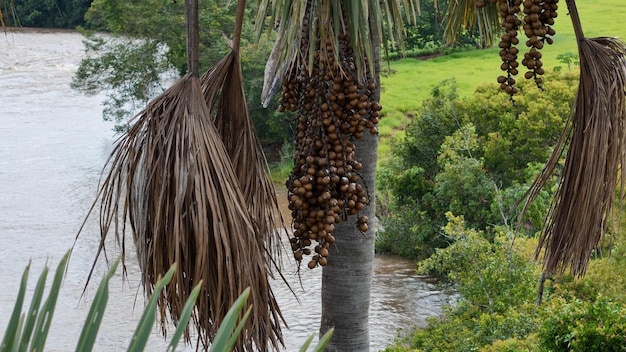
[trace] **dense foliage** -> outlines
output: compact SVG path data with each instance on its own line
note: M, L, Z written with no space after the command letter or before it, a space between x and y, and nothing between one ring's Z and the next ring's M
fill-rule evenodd
M580 279L565 276L546 281L542 305L536 305L538 285L542 267L533 259L537 238L514 237L514 230L506 227L497 227L493 240L485 232L467 227L462 217L447 213L448 222L442 231L455 242L445 249L437 249L434 255L419 264L419 272L439 275L444 281L452 283L458 295L456 303L445 310L442 316L429 319L427 327L407 332L385 351L389 352L410 351L480 351L484 352L507 351L623 351L626 338L626 303L623 293L626 288L626 261L620 235L615 238L612 256L592 259L587 277Z
M623 293L626 288L626 262L621 234L611 234L605 243L596 250L585 279L575 279L567 275L546 280L541 305L537 305L542 267L535 261L536 235L550 204L555 187L555 178L528 211L519 233L515 232L520 208L518 202L548 157L568 116L577 84L576 74L562 70L546 76L546 91L539 91L534 85L520 82L521 93L513 103L493 84L480 86L471 97L459 98L454 81L446 81L437 86L408 127L404 136L395 142L392 159L379 174L381 193L379 204L384 230L378 234L378 251L389 251L419 259L418 272L438 276L457 293L457 301L439 317L430 319L426 328L407 332L385 351L624 351L626 336L626 299Z
M468 226L483 231L492 237L496 226L513 224L519 214L518 202L548 157L569 114L569 107L574 97L576 76L571 73L553 73L547 80L545 93L526 81L520 84L521 93L513 105L507 94L501 94L495 84L487 84L479 87L471 97L459 99L455 80L447 80L438 85L405 130L405 137L395 142L392 160L379 172L380 190L379 212L385 230L379 234L377 249L382 252L392 252L418 259L429 257L436 248L446 246L453 241L441 230L447 221L444 214L449 211L456 215L463 215ZM528 212L523 224L526 234L533 234L539 226L550 200L550 192L546 191Z
M58 0L54 1L38 0L4 0L0 2L0 9L6 17L4 22L15 25L18 24L27 27L64 28L74 28L85 24L84 15L93 0Z
M81 62L71 87L87 94L105 93L103 116L105 120L115 121L119 130L125 129L129 119L150 99L157 95L175 78L187 70L183 1L158 0L142 1L128 1L94 0L85 17L89 28L109 33L105 36L84 32L89 35L85 42L87 57ZM276 113L277 100L266 110L259 105L263 78L264 64L271 48L269 41L256 45L252 43L254 11L248 11L242 38L242 67L249 111L261 141L268 143L281 143L292 135L288 119ZM199 56L201 73L225 55L229 49L227 38L232 38L236 1L216 1L201 1L199 18L201 27ZM254 6L254 2L249 2L249 6Z

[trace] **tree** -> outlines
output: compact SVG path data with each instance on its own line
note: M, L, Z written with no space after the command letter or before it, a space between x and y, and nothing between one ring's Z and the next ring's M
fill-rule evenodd
M88 32L85 42L86 58L82 60L72 82L72 88L89 95L105 93L103 119L116 122L115 130L122 131L128 128L128 122L136 112L150 100L165 89L163 82L167 82L186 71L183 14L183 2L167 0L132 1L95 0L85 15L87 28L108 33L107 37ZM262 57L269 55L270 46L263 43L253 44L253 18L248 17L244 24L242 43L242 69L246 79L244 83L250 114L261 139L266 143L280 143L291 134L289 119L276 115L277 100L271 102L273 110L263 109L259 104L263 72ZM202 32L200 38L200 69L204 70L223 57L229 50L226 38L231 38L236 1L202 1L199 16ZM250 1L247 8L254 7Z
M568 117L575 94L574 82L578 76L565 72L546 73L545 91L538 90L532 81L519 81L520 94L515 96L515 105L511 104L510 97L493 82L480 85L470 97L457 98L455 83L447 79L433 89L405 130L405 135L394 144L392 158L379 175L383 192L387 191L390 196L379 203L390 210L381 216L385 231L380 233L377 239L377 250L384 252L392 252L420 260L430 256L435 248L448 246L451 240L440 231L446 221L444 214L448 211L464 216L469 226L491 234L495 225L511 225L519 216L518 202L540 171L543 164L550 154ZM552 179L525 218L523 226L525 234L532 235L541 227L541 221L549 208L546 203L553 193L549 191L556 181Z
M416 23L417 2L413 1L305 1L277 1L263 0L260 7L258 22L269 17L269 28L277 28L276 44L266 67L266 84L263 91L270 96L283 83L281 110L290 110L298 113L298 132L294 171L288 183L290 206L294 215L295 231L292 246L296 260L301 261L304 255L313 254L308 268L323 265L322 313L321 334L330 327L335 327L335 334L327 349L331 351L361 351L369 349L368 312L373 256L373 226L367 222L373 215L375 180L376 147L375 136L369 136L368 131L375 135L377 122L380 117L378 67L380 60L379 48L383 33L383 23L392 45L402 45L403 23L400 15L404 12L408 14L408 21ZM317 241L316 253L311 252L312 241Z
M275 66L270 66L269 77L278 77L278 85L285 76L282 108L300 112L298 138L302 143L296 151L294 177L290 180L291 202L296 219L296 239L292 243L296 259L311 252L311 240L317 239L319 243L308 267L327 264L330 251L337 257L336 270L328 269L323 282L339 284L324 290L342 294L342 302L326 302L321 331L336 325L335 338L328 349L347 351L368 349L367 316L373 252L373 227L365 213L372 214L376 144L364 137L365 145L353 144L353 138L358 139L369 133L376 134L376 122L380 116L379 91L377 68L380 56L377 48L382 38L384 21L389 37L395 45L402 45L403 25L399 15L404 9L415 23L417 5L416 1L385 1L381 3L373 0L359 2L301 1L281 2L281 6L268 6L268 1L261 1L259 23L263 22L266 8L275 10L270 16L270 27L278 26ZM126 28L125 32L140 40L151 37L151 32L134 25L143 23L132 17L130 22L118 22L122 27L108 25L111 30ZM125 14L142 6L134 3L111 1L112 14ZM334 225L346 219L356 224L348 230ZM359 253L365 253L358 269L343 263L353 263ZM341 305L353 307L350 312L331 312ZM181 52L180 48L168 44L168 55ZM313 208L305 209L302 195ZM168 6L155 0L146 6L159 5ZM344 236L347 241L343 243L334 236ZM310 112L314 107L320 113L315 116ZM356 335L354 326L364 327ZM104 24L112 18L103 16ZM328 94L320 95L318 87ZM363 280L350 280L359 275ZM358 220L348 216L359 214ZM354 286L339 283L354 282ZM337 101L331 101L331 92ZM324 102L313 98L329 99ZM351 254L348 249L357 249ZM185 66L175 66L180 70Z
M31 27L62 28L74 28L85 24L84 15L93 0L61 0L53 1L31 0L23 0L15 2L15 9L20 20L20 24L24 26Z

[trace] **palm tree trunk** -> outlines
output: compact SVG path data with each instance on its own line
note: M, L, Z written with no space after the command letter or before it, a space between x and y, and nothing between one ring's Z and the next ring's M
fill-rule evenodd
M355 224L356 218L336 224L336 239L335 246L331 247L328 263L323 269L322 280L322 315L320 331L320 336L334 326L334 335L325 351L356 351L360 352L369 351L369 314L370 292L373 269L375 230L375 174L377 155L378 136L365 133L362 139L355 141L355 159L360 160L363 165L363 178L368 188L370 203L359 213L371 219L369 229L365 234L361 234Z
M331 247L331 259L323 269L322 280L322 313L320 329L320 337L330 329L334 328L333 337L324 351L361 352L370 350L369 329L369 311L375 244L375 234L377 222L375 215L376 194L375 190L378 136L365 132L362 138L354 141L355 151L355 158L363 164L362 176L368 192L369 204L363 208L359 215L364 215L371 219L368 231L363 235L355 225L356 217L353 216L348 220L336 225L335 247ZM374 93L374 101L380 101L380 40L375 29L372 33L372 40L374 44L376 89ZM374 17L370 16L370 27L375 28Z

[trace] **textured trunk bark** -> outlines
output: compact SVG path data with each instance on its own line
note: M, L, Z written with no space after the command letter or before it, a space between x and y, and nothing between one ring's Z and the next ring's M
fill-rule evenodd
M328 264L323 267L322 282L322 313L320 329L320 337L332 327L335 333L324 351L357 352L366 352L370 350L369 329L369 312L375 243L375 230L377 223L375 216L376 193L375 188L378 136L365 132L361 140L355 140L355 159L363 164L361 172L369 197L370 202L358 215L366 215L370 219L368 231L363 235L357 228L357 216L353 216L336 226L336 245L331 246ZM371 32L374 45L376 89L374 93L375 101L380 101L380 39L375 29ZM369 15L370 28L377 28L376 19Z
M369 314L370 292L373 270L375 231L375 177L378 137L368 133L360 140L355 142L355 159L360 161L363 165L363 177L367 186L370 199L370 204L361 211L359 215L367 215L370 220L368 231L364 234L360 233L356 224L357 216L351 216L348 220L337 225L335 246L331 246L328 264L323 268L322 281L322 314L320 334L324 334L328 330L334 327L335 331L325 351L336 351L347 352L352 351L365 352L369 351Z

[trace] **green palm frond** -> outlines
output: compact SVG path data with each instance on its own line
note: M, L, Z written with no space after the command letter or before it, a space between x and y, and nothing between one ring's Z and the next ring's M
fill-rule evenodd
M55 309L61 285L67 265L70 251L68 251L60 261L55 272L54 278L49 290L48 298L42 303L45 285L49 270L47 265L43 270L38 281L32 297L31 304L27 314L22 311L27 286L28 276L30 269L30 263L26 268L23 274L21 281L17 299L3 338L0 344L0 352L21 351L43 351Z
M481 9L476 8L475 4L475 0L453 0L449 2L445 20L446 24L444 35L444 39L449 46L456 41L457 36L467 30L472 30L477 27L484 46L491 46L496 40L498 34L501 30L501 22L498 10L498 4L493 4L487 1L485 7Z
M274 50L270 59L271 67L266 68L266 77L283 77L290 69L305 62L311 71L317 42L324 53L327 45L334 56L339 52L339 42L336 37L342 32L349 35L356 62L358 77L363 82L374 75L374 47L381 43L374 43L374 38L380 38L384 41L388 40L394 45L403 46L404 26L403 16L410 23L416 23L419 10L419 0L385 0L381 2L377 0L260 0L256 23L257 39L262 35L264 24L268 34L275 28L278 33ZM383 23L387 26L387 31L383 31Z

